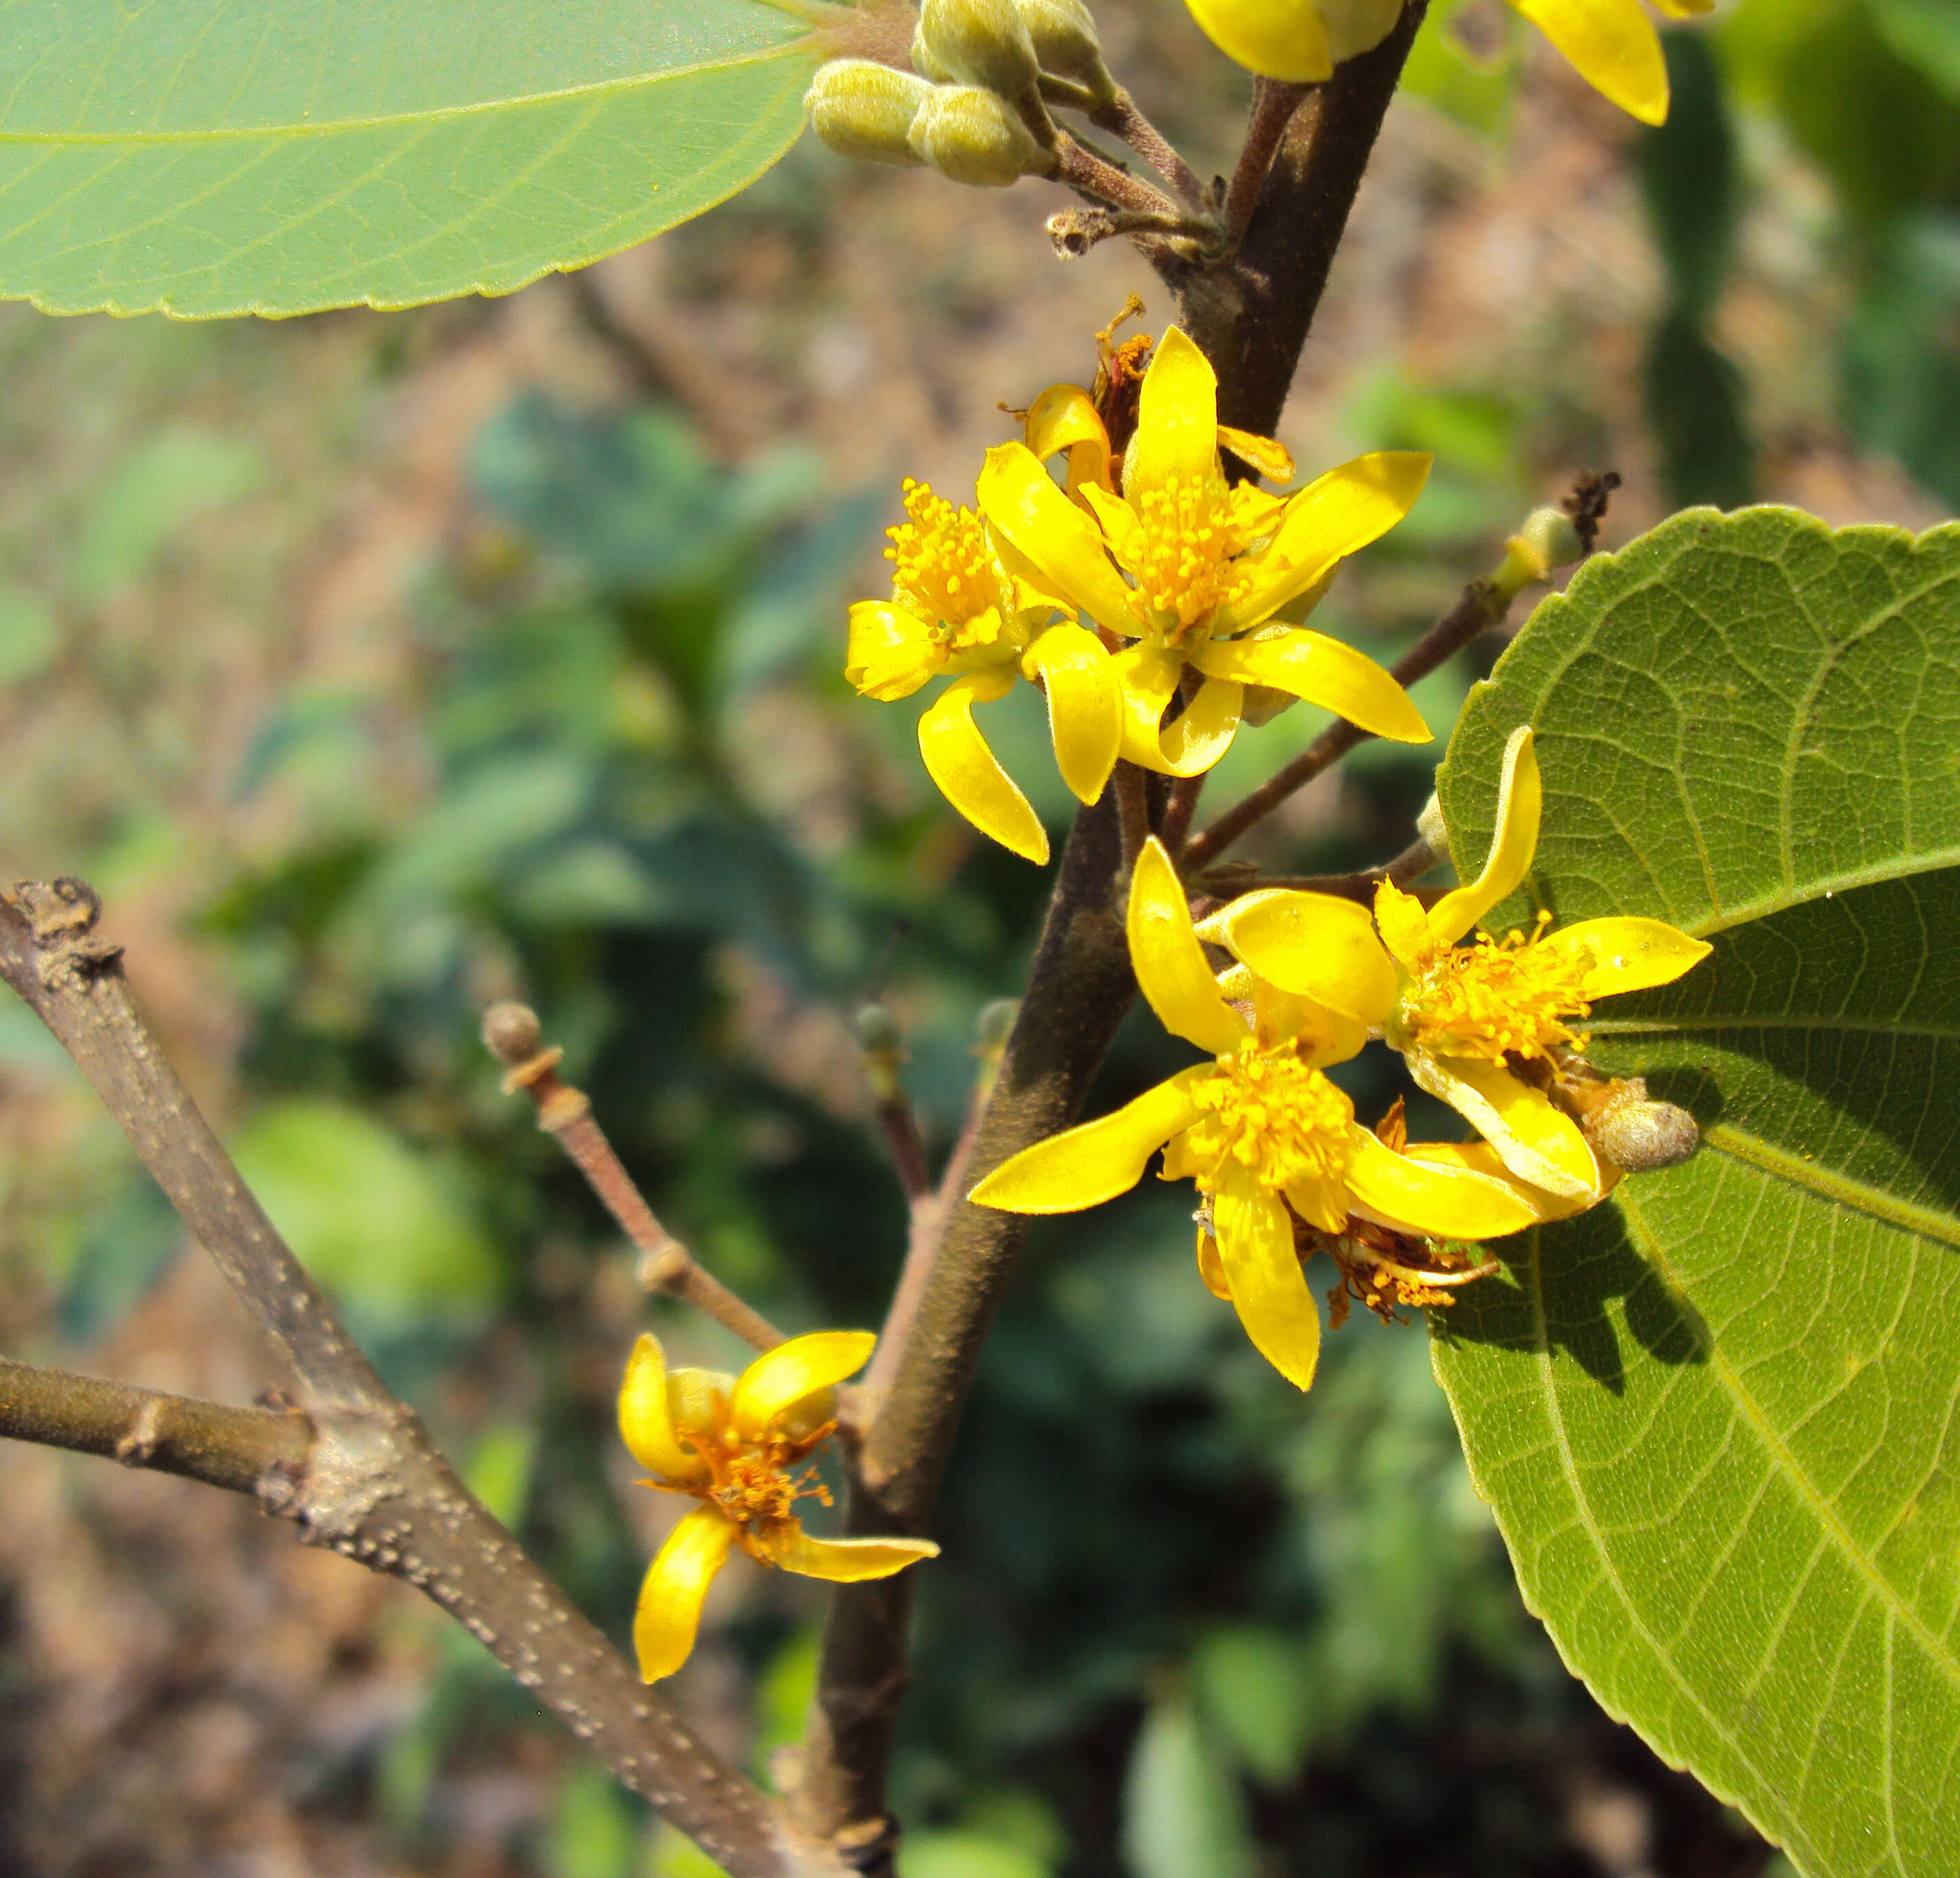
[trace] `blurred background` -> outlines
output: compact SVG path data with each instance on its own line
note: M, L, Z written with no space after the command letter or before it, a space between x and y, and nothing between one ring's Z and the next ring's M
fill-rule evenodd
M807 140L755 189L648 247L499 301L208 327L0 312L0 861L9 877L81 873L101 890L141 998L270 1210L488 1501L622 1640L641 1571L678 1509L637 1489L612 1421L623 1356L649 1316L684 1359L734 1362L721 1332L646 1306L617 1238L475 1041L488 1000L531 1001L663 1218L788 1328L877 1323L901 1250L903 1209L877 1147L848 1014L876 995L902 1019L927 1135L943 1150L972 1086L974 1017L1019 982L1047 882L947 813L915 759L916 708L858 700L841 677L845 604L885 589L880 548L905 473L968 501L981 454L1047 383L1093 371L1093 333L1137 291L1161 331L1164 296L1120 243L1059 265L1039 225L1062 199L1039 183L994 195L838 161ZM897 1780L912 1878L1755 1878L1788 1867L1590 1701L1522 1609L1430 1375L1423 1329L1350 1322L1303 1401L1255 1357L1192 1270L1188 1199L1152 1182L1128 1202L1037 1233L985 1361L920 1592L918 1671ZM1608 546L1686 502L1795 501L1833 521L1926 526L1960 503L1960 16L1943 0L1724 0L1712 30L1670 33L1673 119L1644 133L1594 96L1496 0L1469 0L1427 28L1353 221L1281 432L1310 473L1365 447L1432 449L1437 473L1411 520L1345 570L1316 622L1390 659L1579 471L1618 470ZM19 1446L0 1455L0 1869L62 1878L176 1873L702 1878L706 1862L617 1790L469 1639L404 1588L297 1545L247 1504L184 1483ZM280 1379L268 1354L57 1050L11 998L0 1011L0 1333L10 1354L240 1401ZM737 1562L674 1695L720 1746L765 1778L808 1700L821 1590ZM1226 167L1246 89L1172 0L1099 0L1110 62L1204 171ZM1440 749L1372 748L1301 795L1246 851L1290 871L1370 865L1407 841ZM1068 810L1036 713L990 707L998 750L1059 831ZM1242 739L1211 792L1222 804L1306 743L1322 720L1303 707ZM1188 1054L1133 1021L1091 1106L1122 1100ZM1440 736L1495 649L1485 645L1418 693ZM1352 1084L1367 1118L1395 1092L1365 1074Z

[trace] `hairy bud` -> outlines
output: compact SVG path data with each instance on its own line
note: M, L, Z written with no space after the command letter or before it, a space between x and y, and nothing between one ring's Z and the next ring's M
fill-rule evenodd
M1015 111L994 91L972 85L934 87L921 106L910 130L910 146L918 158L953 181L978 186L1005 187L1026 175L1051 173L1055 159L1041 149Z
M973 1047L975 1055L998 1056L1004 1048L1020 1010L1019 1001L1010 997L992 1000L982 1008L975 1020Z
M924 79L866 59L839 59L825 64L816 73L805 97L805 113L818 136L832 150L845 157L915 167L924 161L907 141L912 123L931 88Z
M1651 1173L1681 1163L1694 1153L1699 1143L1698 1126L1691 1114L1678 1106L1650 1100L1643 1078L1613 1078L1585 1090L1576 1103L1582 1132L1596 1154L1628 1174Z
M1418 816L1417 825L1418 836L1440 859L1447 858L1451 852L1447 829L1437 793L1432 791Z
M1506 559L1491 578L1507 602L1527 585L1548 580L1554 571L1583 559L1587 549L1571 517L1558 508L1542 508L1532 511L1518 533L1507 541Z
M868 1053L896 1055L903 1050L903 1038L897 1022L886 1006L873 1002L861 1006L854 1016L853 1027L860 1049Z
M1326 32L1330 57L1337 65L1376 46L1392 31L1403 11L1404 0L1313 0Z
M916 43L922 47L928 65L966 85L985 89L1010 99L1020 99L1037 87L1041 65L1028 25L1017 0L924 0Z
M1026 24L1042 74L1077 84L1091 94L1097 104L1107 103L1115 97L1118 88L1103 62L1096 26L1084 0L1016 0L1018 8Z

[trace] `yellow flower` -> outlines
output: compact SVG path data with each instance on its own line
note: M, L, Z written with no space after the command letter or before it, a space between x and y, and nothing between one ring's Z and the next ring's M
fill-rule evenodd
M1331 76L1335 65L1376 46L1393 29L1402 11L1403 0L1187 0L1192 14L1215 44L1239 64L1266 76L1298 83L1321 82Z
M1430 458L1411 453L1379 453L1351 461L1284 498L1224 479L1220 442L1268 474L1290 476L1291 460L1278 444L1218 425L1216 374L1194 343L1174 327L1160 344L1141 385L1138 426L1123 459L1121 495L1110 479L1109 441L1083 392L1055 387L1029 413L1032 446L1016 441L991 450L979 482L979 507L996 536L1023 558L1040 581L1110 634L1134 642L1115 657L1122 693L1122 755L1157 772L1187 777L1207 771L1224 755L1244 715L1246 686L1268 687L1321 705L1383 737L1427 742L1430 731L1401 687L1376 664L1332 638L1274 620L1282 610L1310 607L1341 559L1376 539L1406 514L1426 481ZM1188 670L1201 680L1187 707L1166 727L1162 720ZM1056 487L1042 460L1063 447L1070 452L1070 492Z
M643 1680L651 1682L677 1671L692 1650L708 1588L737 1544L762 1563L834 1582L885 1577L939 1550L931 1541L909 1539L816 1539L804 1533L794 1508L805 1497L829 1503L812 1470L795 1471L833 1431L834 1386L861 1367L876 1342L870 1333L827 1331L795 1338L758 1357L739 1377L695 1367L669 1370L660 1344L651 1333L641 1335L629 1360L619 1405L621 1432L632 1456L656 1477L647 1485L696 1497L703 1504L682 1518L649 1568L642 1586L635 1622L635 1641Z
M1494 839L1481 874L1425 911L1419 900L1385 881L1377 890L1372 929L1367 909L1355 902L1304 892L1272 889L1244 896L1211 917L1200 930L1257 973L1291 994L1319 1001L1382 1035L1405 1055L1414 1081L1470 1119L1512 1174L1552 1195L1591 1204L1608 1185L1579 1128L1519 1070L1550 1063L1552 1052L1585 1042L1570 1020L1583 1019L1596 999L1672 982L1710 953L1710 946L1655 919L1600 917L1548 934L1542 917L1535 933L1457 943L1525 880L1537 844L1544 797L1531 730L1520 726L1507 743Z
M1215 1059L1180 1072L1112 1114L1033 1145L1003 1163L972 1192L976 1204L1040 1214L1080 1210L1120 1195L1137 1183L1153 1153L1164 1148L1163 1179L1191 1178L1209 1200L1221 1278L1252 1342L1283 1374L1303 1389L1312 1381L1320 1336L1319 1319L1295 1248L1294 1218L1323 1233L1340 1234L1354 1216L1411 1235L1478 1240L1516 1231L1541 1216L1539 1209L1510 1185L1466 1167L1425 1166L1415 1151L1398 1154L1355 1120L1351 1100L1324 1074L1324 1066L1355 1055L1366 1039L1361 1024L1263 984L1248 972L1215 979L1192 922L1182 886L1163 846L1153 838L1136 864L1128 914L1129 946L1140 988L1165 1026ZM1251 1021L1227 998L1227 992L1249 998Z
M908 479L903 486L907 521L889 530L895 576L891 602L862 601L851 607L846 677L863 694L886 702L902 699L942 673L955 679L921 717L918 735L924 766L952 805L984 833L1038 864L1048 859L1048 836L1026 798L994 756L972 719L972 706L1004 697L1020 673L1045 690L1058 766L1071 791L1086 804L1099 797L1118 755L1121 718L1119 683L1110 654L1093 632L1056 614L1066 608L1004 559L999 544L979 518Z
M1335 65L1379 43L1399 17L1402 0L1187 0L1191 11L1209 37L1237 62L1262 75L1297 82L1319 82L1331 76ZM1669 81L1658 33L1638 0L1507 0L1513 9L1539 27L1586 81L1615 103L1650 126L1665 122L1669 107ZM1675 21L1710 11L1714 0L1653 0L1661 13Z
M1593 88L1640 121L1653 126L1666 122L1670 103L1669 81L1659 35L1638 0L1508 0L1514 9L1538 27ZM1653 0L1658 9L1671 21L1710 12L1714 0Z

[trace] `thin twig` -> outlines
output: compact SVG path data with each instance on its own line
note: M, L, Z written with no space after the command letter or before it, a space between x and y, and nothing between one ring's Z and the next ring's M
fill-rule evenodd
M500 1002L486 1011L482 1031L486 1047L507 1065L506 1093L524 1092L536 1106L539 1127L556 1138L640 1255L637 1276L648 1292L673 1296L713 1319L757 1351L772 1349L786 1340L783 1334L702 1266L655 1217L592 1113L589 1098L555 1074L562 1050L542 1049L539 1020L527 1006Z
M1151 833L1147 776L1140 767L1125 759L1119 759L1112 774L1111 788L1117 805L1124 867L1133 867Z
M1296 112L1313 88L1261 77L1256 79L1246 138L1226 193L1222 219L1227 253L1235 253L1244 238L1275 158Z
M50 883L21 882L0 902L0 976L35 1009L129 1135L143 1163L256 1316L306 1389L309 1399L346 1407L392 1408L394 1399L243 1183L153 1040L130 998L117 946L96 931L101 902L85 883L66 877Z
M1329 727L1309 748L1217 818L1189 842L1185 852L1187 872L1201 871L1257 823L1336 761L1373 734L1342 720ZM1486 580L1471 581L1456 605L1392 670L1392 674L1405 689L1437 669L1485 632L1503 622L1510 606L1500 590Z
M1194 210L1207 212L1212 206L1206 186L1183 158L1144 113L1126 91L1119 91L1113 101L1090 114L1091 122L1122 140L1168 182L1181 200Z
M114 1459L127 1466L174 1474L234 1491L259 1494L275 1469L292 1479L304 1473L315 1437L314 1423L301 1412L236 1406L171 1394L0 1358L0 1435Z
M1119 236L1150 236L1208 242L1216 238L1217 224L1211 218L1170 212L1093 207L1084 209L1063 210L1049 217L1045 226L1058 258L1080 259L1102 241Z
M1174 861L1180 858L1208 772L1201 772L1197 775L1176 779L1172 783L1159 830L1160 838Z
M291 1364L312 1437L300 1470L273 1465L253 1482L262 1506L294 1522L302 1538L412 1584L467 1628L627 1785L738 1878L795 1878L842 1870L832 1854L794 1849L779 1806L705 1745L641 1684L628 1663L470 1492L407 1406L388 1393L256 1202L180 1084L129 996L117 947L95 932L100 899L79 880L21 883L0 902L0 976L33 1007L87 1076L174 1205ZM145 1439L139 1402L130 1451Z
M1182 221L1182 215L1177 203L1157 188L1096 154L1066 132L1058 132L1053 151L1056 161L1055 178L1085 195L1122 209Z
M1420 837L1391 861L1376 867L1335 876L1266 875L1256 869L1229 862L1193 880L1193 887L1214 902L1222 903L1254 891L1273 888L1312 892L1371 902L1379 885L1385 880L1405 890L1443 861L1426 839ZM1440 898L1441 890L1413 889L1417 897Z

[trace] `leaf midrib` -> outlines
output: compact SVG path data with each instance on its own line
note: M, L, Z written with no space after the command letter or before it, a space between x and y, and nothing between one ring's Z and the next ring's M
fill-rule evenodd
M262 141L269 138L312 139L405 127L422 129L450 120L542 108L584 99L599 100L706 73L733 71L797 55L805 40L794 40L764 50L664 68L626 78L422 110L368 116L242 127L142 132L21 132L0 129L0 146L122 149Z

